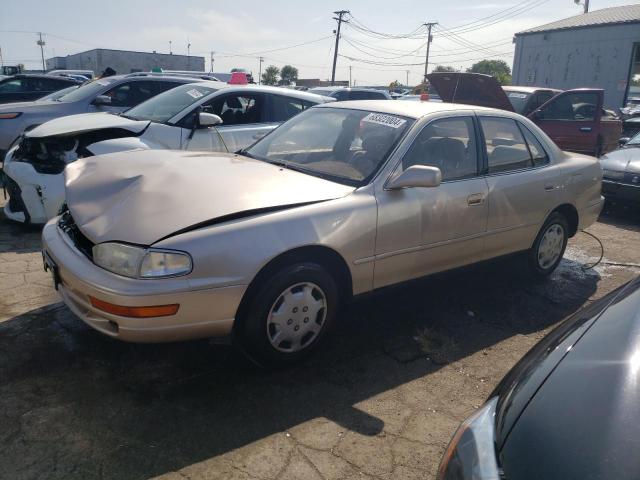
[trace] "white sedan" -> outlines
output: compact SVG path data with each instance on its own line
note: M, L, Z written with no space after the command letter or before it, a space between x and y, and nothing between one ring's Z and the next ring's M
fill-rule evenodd
M23 137L7 154L4 161L5 182L10 198L4 208L6 217L19 222L40 224L55 216L64 202L64 170L66 165L80 158L121 151L143 149L173 149L220 152L235 152L250 145L285 121L313 105L336 100L328 97L282 88L251 85L231 85L220 82L207 81L180 86L156 96L121 114L95 113L72 115L51 120L25 133Z

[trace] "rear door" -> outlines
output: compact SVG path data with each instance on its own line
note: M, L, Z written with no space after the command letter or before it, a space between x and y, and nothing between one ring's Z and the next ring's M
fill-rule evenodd
M561 149L592 155L596 155L598 148L602 141L600 134L600 125L602 113L603 90L597 89L567 90L553 98L529 115L530 119L536 123Z
M485 112L477 112L483 136L484 155L486 159L485 177L488 184L488 206L489 212L485 250L488 258L528 249L531 245L542 223L550 211L557 203L559 188L559 167L551 164L550 159L539 140L535 136L524 124L511 118L495 116Z

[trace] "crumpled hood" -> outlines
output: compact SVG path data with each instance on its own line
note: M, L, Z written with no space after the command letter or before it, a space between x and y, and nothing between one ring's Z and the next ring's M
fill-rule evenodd
M90 113L71 115L53 119L27 132L25 136L31 138L39 138L60 135L66 135L80 133L108 128L118 128L128 130L134 133L138 133L142 131L149 125L150 121L137 121L113 114L100 112L102 113Z
M244 212L335 199L349 194L354 188L325 180L238 155L217 153L198 153L179 151L142 150L90 157L71 163L65 170L67 203L76 224L85 236L95 243L110 241L120 241L143 245L149 245L176 232L201 223Z
M616 150L600 157L600 160L602 168L615 171L624 171L632 173L640 173L640 146L636 147L627 147Z

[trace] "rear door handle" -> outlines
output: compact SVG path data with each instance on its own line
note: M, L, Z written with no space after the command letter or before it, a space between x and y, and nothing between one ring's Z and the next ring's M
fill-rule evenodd
M550 184L546 184L544 187L545 191L553 191L555 189L555 185Z
M583 132L590 132L592 131L592 127L580 127L580 131Z
M481 193L477 193L471 195L467 197L467 202L469 206L473 206L482 205L484 202L484 195Z

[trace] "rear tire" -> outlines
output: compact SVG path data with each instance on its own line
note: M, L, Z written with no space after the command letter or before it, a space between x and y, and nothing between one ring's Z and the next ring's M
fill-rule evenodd
M270 368L292 365L299 362L313 352L325 337L333 324L339 307L339 295L336 281L326 269L316 263L304 262L283 267L256 287L250 295L237 320L236 339L251 358L262 366Z
M529 272L533 277L538 279L547 277L555 270L562 259L567 244L569 227L566 217L557 211L551 214L544 223L527 255Z

